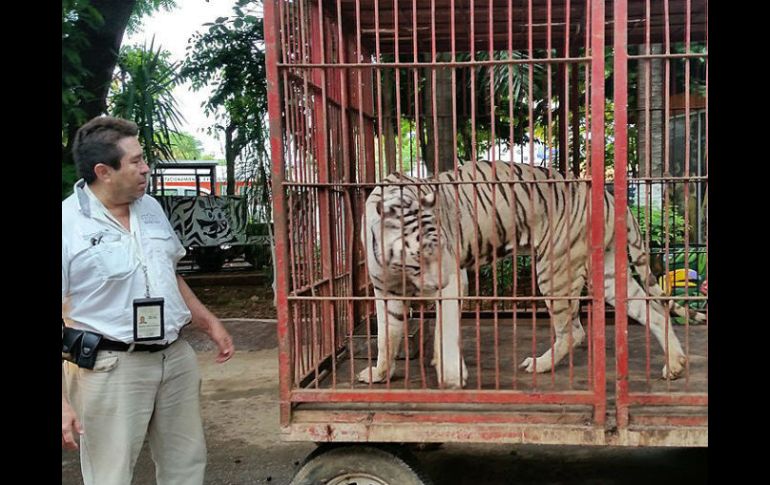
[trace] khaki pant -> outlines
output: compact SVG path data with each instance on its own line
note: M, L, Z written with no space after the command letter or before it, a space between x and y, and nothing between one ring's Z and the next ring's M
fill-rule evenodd
M187 342L179 340L166 349L155 353L104 351L99 352L94 370L81 369L69 362L65 362L65 372L70 402L82 425L84 433L80 439L81 468L85 485L131 485L134 467L148 430L150 448L156 467L157 485L194 485L203 483L206 460L206 449L200 412L200 390L201 378L194 351Z

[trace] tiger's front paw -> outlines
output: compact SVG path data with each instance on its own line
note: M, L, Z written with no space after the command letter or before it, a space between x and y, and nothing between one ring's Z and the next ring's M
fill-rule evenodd
M368 367L358 373L357 377L358 381L366 383L374 383L385 382L387 373L386 370L375 366L371 367ZM392 377L394 369L391 368L390 377Z
M552 363L550 359L545 359L541 356L540 358L534 359L531 357L526 358L518 367L528 373L542 373L550 371L552 367Z
M685 355L679 355L671 358L668 365L664 365L662 372L662 378L667 379L674 380L682 376L685 370L687 359Z
M464 360L459 368L453 365L454 369L448 366L443 369L443 377L442 375L442 371L439 366L436 366L436 371L441 387L451 389L459 389L463 388L467 385L468 373Z

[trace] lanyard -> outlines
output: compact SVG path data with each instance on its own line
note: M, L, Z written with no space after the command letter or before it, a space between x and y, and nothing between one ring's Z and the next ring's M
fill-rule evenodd
M136 211L129 209L131 230L132 242L136 249L136 254L143 272L145 279L145 297L150 299L150 280L142 243L141 232L141 228L138 217L136 215Z

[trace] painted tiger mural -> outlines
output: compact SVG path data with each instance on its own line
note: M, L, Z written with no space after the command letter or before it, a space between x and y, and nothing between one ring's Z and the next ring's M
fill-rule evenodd
M376 187L366 200L361 236L366 252L369 273L376 299L418 295L440 298L441 332L435 329L433 362L440 383L449 388L465 387L468 369L460 352L460 304L456 297L461 296L466 283L465 270L475 264L491 263L493 255L504 257L512 253L515 245L522 255L534 248L537 284L544 296L579 297L588 277L589 248L587 234L590 191L587 183L566 183L558 172L528 165L495 162L477 162L460 165L456 177L452 169L428 181L399 174L388 175L384 183L422 183L418 185L389 185ZM362 382L380 382L393 375L396 356L403 338L406 301L396 299L384 301L377 299L376 306L378 329L378 352L376 366L366 368L357 375ZM519 365L527 372L548 372L569 353L569 341L575 348L586 336L580 321L578 300L561 299L546 301L556 335L553 346L536 359L528 357ZM665 313L671 311L681 316L688 312L692 324L705 322L705 316L670 301L667 307L658 301L650 301L650 329L662 347L668 347L669 357L662 370L662 376L675 379L684 371L686 356L669 320L667 331ZM640 229L632 214L627 212L629 270L627 274L629 297L645 297L645 288L632 277L631 266L640 275L649 275L649 296L664 296L649 269L648 253ZM615 305L614 203L611 196L604 191L604 288L607 304ZM628 315L639 322L647 321L645 301L629 300ZM430 186L432 180L457 184ZM509 181L501 184L484 183L491 181Z
M187 247L200 246L218 246L222 244L241 244L246 242L246 214L245 199L230 197L202 196L191 197L185 196L162 196L157 198L179 238L183 245Z

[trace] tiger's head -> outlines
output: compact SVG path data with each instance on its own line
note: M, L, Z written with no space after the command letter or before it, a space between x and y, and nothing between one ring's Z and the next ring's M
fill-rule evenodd
M382 261L392 274L405 273L408 280L416 287L428 291L434 291L443 285L438 282L438 267L440 247L440 237L435 209L437 195L434 191L414 186L386 186L383 191L383 195L376 205L380 223L373 226L377 241L382 237L381 245L374 250L382 253Z
M225 200L209 196L203 197L198 197L193 218L197 231L201 233L202 238L207 241L215 242L229 239L231 235L232 231L224 208Z

